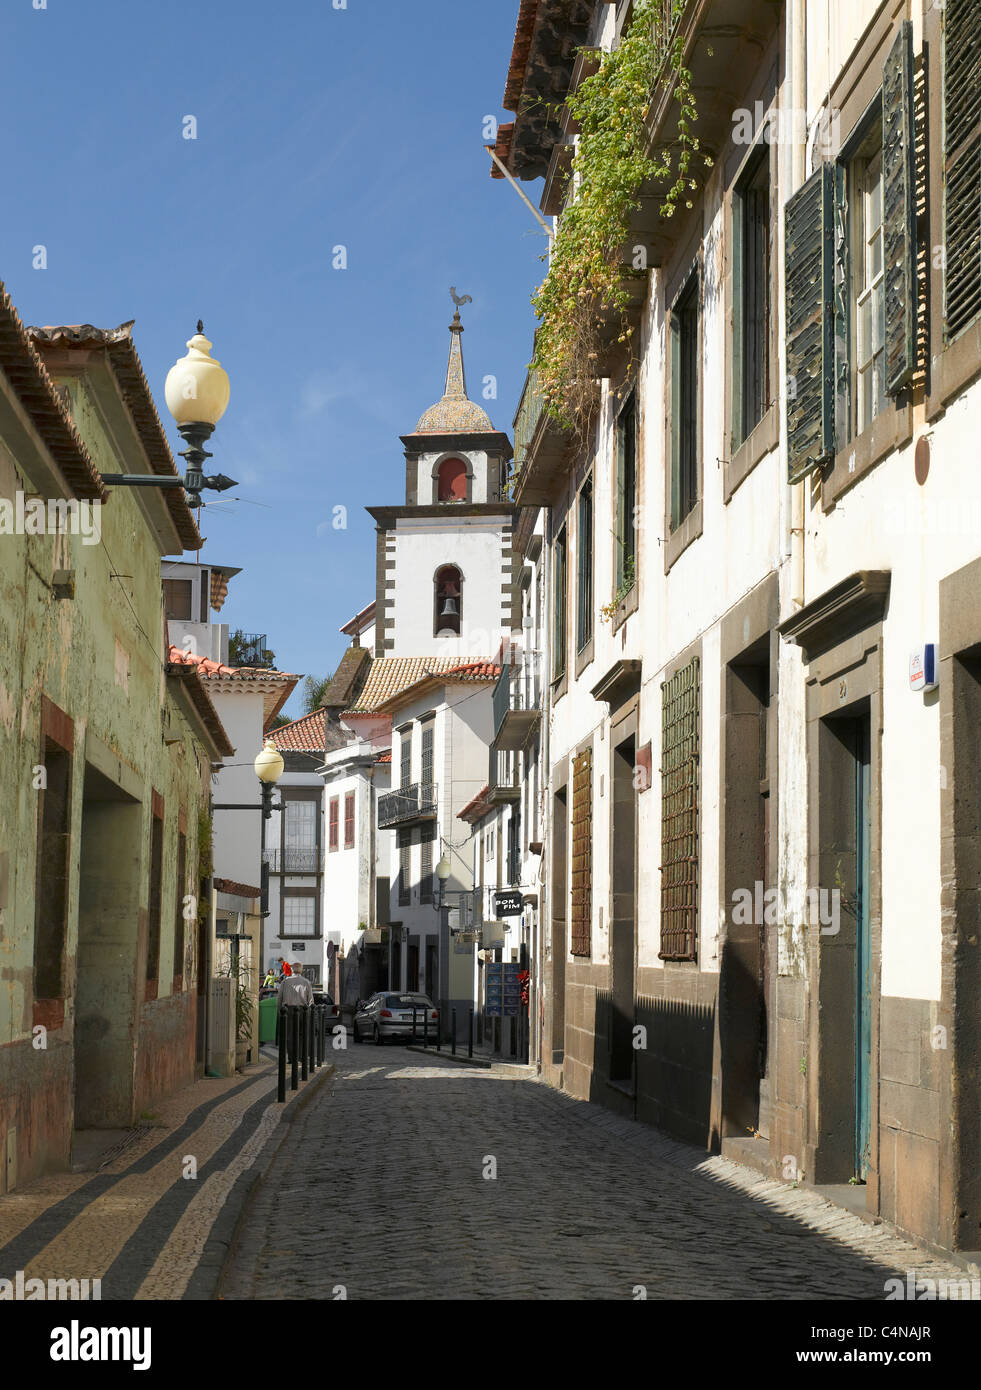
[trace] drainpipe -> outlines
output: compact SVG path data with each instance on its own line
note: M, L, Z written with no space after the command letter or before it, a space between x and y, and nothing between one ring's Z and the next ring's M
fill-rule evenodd
M792 611L801 608L804 602L804 554L805 480L795 484L785 483L785 526L784 555L790 559L790 601ZM790 73L789 90L791 109L796 112L805 112L807 97L806 51L806 0L790 0L787 9L787 45ZM789 179L789 186L796 191L803 183L806 173L806 145L792 139L784 143L784 176ZM784 355L786 351L786 321L784 327ZM785 378L781 387L786 394L787 383Z

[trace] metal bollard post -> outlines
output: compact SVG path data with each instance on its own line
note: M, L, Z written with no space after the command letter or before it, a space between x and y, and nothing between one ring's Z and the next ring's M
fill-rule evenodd
M299 1085L298 1066L299 1060L298 1019L296 1006L288 1006L287 1012L288 1016L287 1025L290 1051L291 1071L291 1090L297 1090Z
M300 1079L305 1082L308 1078L308 1065L306 1017L306 1006L297 1006L297 1018L298 1048L300 1060Z
M441 1052L441 1035L442 1017L437 1010L437 1015L435 1031L436 1039L436 1050Z
M417 1039L417 1006L412 1006L412 1042L414 1046Z
M278 1058L278 1082L277 1101L285 1104L286 1096L286 1069L287 1047L286 1019L282 1008L277 1012Z
M468 1057L473 1058L474 1032L474 1010L470 1007L469 1014L468 1047Z
M427 1008L422 1010L423 1016L423 1034L424 1048L428 1048L429 1042L429 1010Z
M455 1057L456 1051L456 1034L457 1030L456 1017L456 1009L451 1009L451 1052Z
M308 1006L307 1032L309 1061L309 1074L312 1075L316 1069L315 1046L315 1033L314 1029L315 1021L315 1015L314 1005Z

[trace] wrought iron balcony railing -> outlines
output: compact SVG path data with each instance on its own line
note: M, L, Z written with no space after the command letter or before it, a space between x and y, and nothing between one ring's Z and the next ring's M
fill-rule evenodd
M283 850L277 849L266 849L263 853L263 861L269 865L270 872L296 873L317 872L321 869L321 851L317 846L296 848L290 847Z
M522 654L514 654L510 663L504 666L492 696L496 747L503 750L515 750L524 746L529 736L540 722L542 705L541 654L536 651Z
M411 785L391 791L379 797L378 806L378 826L382 829L415 821L435 818L437 808L436 786L430 782Z

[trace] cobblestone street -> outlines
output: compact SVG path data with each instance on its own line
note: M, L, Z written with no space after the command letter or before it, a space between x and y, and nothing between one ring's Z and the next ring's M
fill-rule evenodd
M403 1050L364 1046L335 1054L338 1071L297 1118L247 1207L220 1292L228 1299L634 1299L884 1299L884 1281L913 1269L920 1278L964 1279L964 1271L931 1256L883 1224L870 1224L809 1192L770 1182L744 1167L702 1153L588 1103L578 1102L535 1082L517 1080Z

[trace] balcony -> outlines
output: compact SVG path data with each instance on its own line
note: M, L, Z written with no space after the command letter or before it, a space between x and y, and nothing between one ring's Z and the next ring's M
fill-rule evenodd
M514 420L513 500L522 505L550 505L557 482L562 478L571 450L572 434L546 413L544 400L538 388L537 373L529 371Z
M265 634L253 634L236 631L229 638L229 648L228 659L230 664L237 667L252 668L272 668L275 660L274 653L267 648L267 638Z
M541 684L541 654L536 651L519 655L511 664L505 665L493 693L494 741L497 748L506 751L521 750L540 723L542 695Z
M406 786L382 795L378 802L378 828L382 829L403 826L414 822L434 819L437 811L436 786L430 783Z
M266 849L263 853L263 862L267 864L271 873L318 873L321 869L321 849L316 846L280 849Z
M490 748L488 787L488 800L493 804L497 804L518 801L521 795L521 783L519 775L519 758L512 752L499 750L495 745Z

